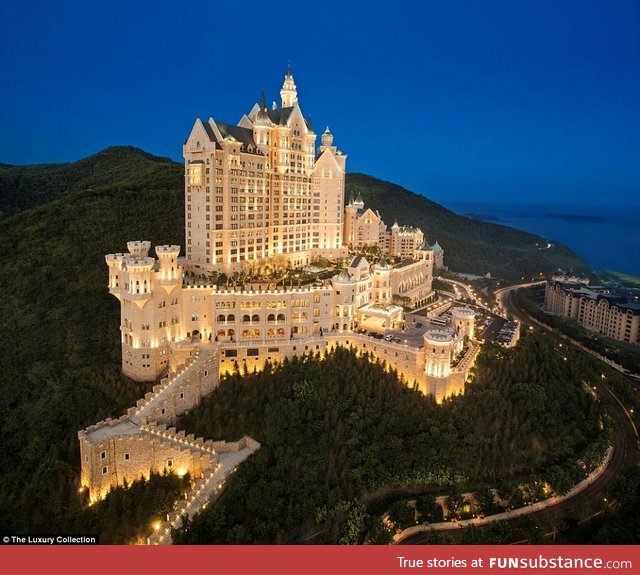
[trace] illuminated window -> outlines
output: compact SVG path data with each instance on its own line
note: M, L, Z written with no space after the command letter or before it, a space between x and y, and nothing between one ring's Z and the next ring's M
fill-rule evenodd
M202 185L202 165L191 165L189 168L189 184L194 185Z

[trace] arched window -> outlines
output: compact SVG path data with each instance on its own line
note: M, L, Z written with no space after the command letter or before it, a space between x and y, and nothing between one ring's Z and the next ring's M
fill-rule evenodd
M242 321L248 323L250 322L250 316L245 314L245 315L242 316Z
M219 314L217 317L217 321L220 322L224 322L225 320L225 316L223 314Z
M285 315L281 313L277 315L277 320L280 321L285 321Z
M227 322L235 322L235 318L234 314L229 314L227 317Z
M252 322L259 322L260 320L260 318L258 314L254 314L251 319L252 319Z
M273 314L269 314L267 318L267 321L272 322L270 321L275 321L275 315Z

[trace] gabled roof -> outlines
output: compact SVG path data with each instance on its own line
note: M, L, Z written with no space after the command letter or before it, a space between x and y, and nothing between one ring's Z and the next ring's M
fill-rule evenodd
M268 109L267 112L269 118L274 124L279 125L286 125L291 114L293 110L293 107L287 107L283 108Z
M220 132L224 139L230 137L238 141L246 146L251 145L255 147L255 143L253 137L253 132L251 129L215 121Z
M352 283L356 280L353 280L345 268L336 276L333 280L339 283Z

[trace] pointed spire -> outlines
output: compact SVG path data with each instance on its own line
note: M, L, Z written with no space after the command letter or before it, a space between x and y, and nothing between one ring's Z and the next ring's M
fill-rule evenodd
M259 106L261 111L266 111L266 107L265 94L263 89L261 92L261 93Z
M313 132L313 127L311 114L310 116L309 114L306 120L307 127L309 131L309 132Z
M284 82L282 88L280 92L282 101L282 107L291 107L297 100L297 90L291 70L290 64L289 63L287 71L285 75Z

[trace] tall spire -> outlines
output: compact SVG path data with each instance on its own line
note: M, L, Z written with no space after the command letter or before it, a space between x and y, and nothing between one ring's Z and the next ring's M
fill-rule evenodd
M260 99L259 106L254 123L255 126L269 126L270 122L267 111L264 90L261 93Z
M282 100L282 107L291 107L297 100L297 90L291 70L290 64L289 63L287 71L285 75L284 82L280 93Z

